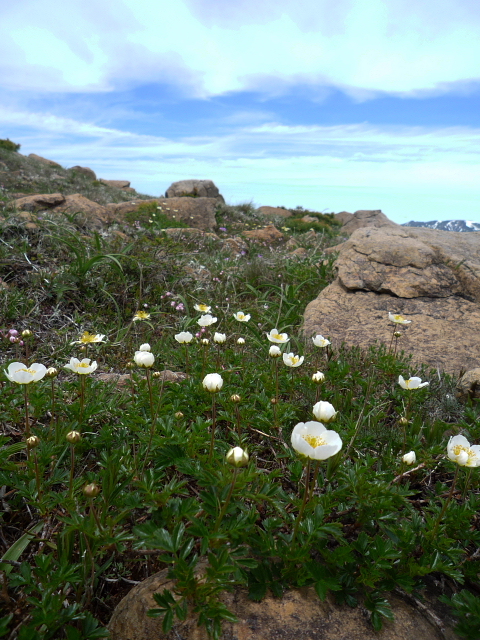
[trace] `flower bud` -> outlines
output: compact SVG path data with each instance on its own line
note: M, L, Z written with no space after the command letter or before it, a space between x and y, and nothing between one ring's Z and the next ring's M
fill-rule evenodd
M204 389L212 393L216 393L216 392L220 391L223 385L223 380L219 373L213 373L211 374L207 374L202 382Z
M324 382L325 378L325 376L322 372L318 371L312 375L312 381L317 384L320 384Z
M204 346L208 346L209 344L209 340L206 338L205 338L201 340L201 344Z
M27 438L26 441L27 446L29 449L37 447L40 443L40 439L36 436L34 435Z
M224 343L226 340L226 334L222 334L218 332L215 332L213 339L215 343L220 344Z
M86 485L85 485L83 489L83 491L84 495L90 498L93 498L97 496L100 492L100 487L95 483L90 483Z
M33 335L31 331L27 329L22 331L22 337L25 338L31 337Z
M405 464L410 465L415 464L416 460L416 455L414 451L411 451L403 455L402 460Z
M249 459L249 457L246 451L239 447L235 447L230 449L226 455L226 461L231 465L237 468L239 468L247 466Z
M126 365L126 369L131 369L135 368L135 363L131 361L129 361Z
M271 345L269 351L269 355L270 357L275 358L281 357L282 353L280 348L276 345Z
M409 422L407 418L403 416L399 419L399 424L403 426L408 425Z
M274 398L271 398L270 403L273 405L278 404L278 399L276 397L272 397Z
M181 411L177 411L174 415L176 419L181 419L185 416L184 415Z
M240 345L244 345L245 343L245 339L243 337L239 337L237 340L237 344Z
M148 351L136 351L134 356L134 360L136 364L140 367L149 368L153 366L155 359L153 354Z
M335 420L337 413L332 405L328 402L323 401L319 401L314 405L313 410L313 414L317 420L323 423L328 423Z
M50 367L48 368L47 368L45 376L48 377L53 378L57 376L58 374L58 370L54 367Z
M73 430L73 431L68 432L66 436L66 440L71 444L76 444L81 441L81 434L77 431Z
M397 338L401 337L402 334L400 333L402 332L396 331L395 330L394 335Z
M241 399L240 395L236 394L232 394L234 395L231 395L230 400L235 403L239 403L241 400Z
M152 378L153 378L157 379L161 377L161 372L156 371L152 373Z

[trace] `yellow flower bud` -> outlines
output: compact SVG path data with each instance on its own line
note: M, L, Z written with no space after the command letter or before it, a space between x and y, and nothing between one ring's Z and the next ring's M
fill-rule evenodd
M53 378L57 376L58 374L58 370L54 367L50 367L48 368L47 368L45 376L48 377Z
M32 336L33 335L31 331L27 329L23 331L22 332L22 337L24 338L28 338Z
M232 394L234 395L231 395L230 400L235 403L239 403L241 400L241 399L240 395L236 394Z
M73 431L68 432L66 436L66 440L71 444L75 444L81 441L81 434L77 431L73 430Z
M95 483L89 483L83 488L83 492L86 497L92 498L97 497L100 492L100 487Z
M31 436L27 438L26 441L27 446L29 449L37 447L40 443L40 439L36 436Z

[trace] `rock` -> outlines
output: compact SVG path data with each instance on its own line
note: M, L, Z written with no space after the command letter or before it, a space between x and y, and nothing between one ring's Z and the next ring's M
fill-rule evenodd
M76 166L69 168L67 171L74 173L79 173L84 175L92 179L92 180L96 180L97 178L95 172L89 168L87 167Z
M188 197L194 197L213 198L222 202L224 202L224 200L215 184L210 180L189 179L172 183L165 193L167 198Z
M269 244L281 241L286 237L273 225L269 225L269 226L259 229L252 230L243 232L243 235L248 239L255 242L264 242Z
M480 368L476 368L466 372L457 383L457 398L461 400L474 399L480 398Z
M305 247L299 247L294 250L290 252L291 257L292 256L301 257L306 257L308 253Z
M441 631L436 628L411 604L396 596L388 595L396 619L392 622L386 622L381 632L374 632L362 607L353 608L345 605L338 605L329 597L324 601L320 600L311 586L300 589L287 591L281 599L268 595L260 603L249 600L245 589L237 588L231 592L222 593L220 599L238 618L238 622L223 624L222 640L374 640L408 640L420 638L424 640L455 640L455 635L447 626ZM159 607L153 598L153 593L162 593L164 589L171 589L175 584L167 578L166 569L142 581L129 592L117 606L108 626L111 640L209 640L205 628L197 626L197 619L190 612L184 621L176 621L170 633L165 635L162 631L162 618L149 618L146 614L149 609Z
M350 235L354 231L359 228L368 227L397 227L400 226L390 220L383 214L381 210L360 210L355 212L351 218L345 222L341 230L341 231Z
M100 179L100 182L108 186L118 188L124 190L130 188L130 181L122 180L110 180Z
M294 237L292 237L286 242L285 249L288 251L292 251L298 248L299 247L298 242Z
M48 209L61 204L65 202L65 197L59 193L55 193L53 194L38 194L17 198L13 203L17 210L30 211L37 211L43 209Z
M32 153L28 157L41 163L49 165L49 166L62 168L61 165L53 161Z
M78 217L74 220L78 220L81 225L93 228L99 228L109 222L109 213L107 208L92 201L80 194L66 195L64 201L51 210L58 213L78 214Z
M331 249L340 251L335 264L337 272L336 280L321 292L317 298L307 306L304 316L304 332L308 337L318 332L330 338L335 345L346 344L366 347L377 342L389 343L393 325L388 322L388 312L399 313L412 320L400 339L399 348L413 354L414 362L427 364L452 373L472 369L478 365L477 348L477 330L480 320L480 235L386 225L381 228L358 228L347 241Z
M267 206L262 206L258 208L258 212L262 215L266 216L275 217L275 216L280 217L287 218L293 215L291 211L283 208Z
M318 222L318 219L312 216L306 215L301 218L301 221L305 223L314 223Z
M235 236L235 237L223 239L223 243L224 247L229 250L234 255L246 255L248 252L248 246L246 242L239 236Z
M344 225L351 220L354 216L355 215L351 213L346 211L343 211L338 213L334 214L334 218L338 221L343 225Z

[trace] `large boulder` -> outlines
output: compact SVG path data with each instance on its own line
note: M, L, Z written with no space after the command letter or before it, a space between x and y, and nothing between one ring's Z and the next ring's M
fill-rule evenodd
M367 346L377 342L389 343L393 326L388 322L388 312L399 313L413 321L403 333L399 348L413 354L414 360L451 372L472 369L478 366L478 340L477 333L480 320L480 234L467 234L420 228L407 228L392 224L377 228L361 228L354 231L349 240L330 250L339 252L335 265L337 273L335 281L321 292L317 298L306 307L304 318L304 332L308 337L318 332L329 337L336 344Z
M100 182L108 186L125 190L130 188L130 181L122 180L112 180L100 179Z
M432 611L432 617L442 629L433 626L413 605L397 596L389 596L395 618L394 622L387 622L380 632L374 633L363 608L337 605L330 598L320 601L313 587L288 591L281 599L269 595L260 602L255 602L248 599L246 590L238 588L231 592L221 594L221 601L239 618L237 623L224 622L222 639L235 640L355 640L408 640L420 638L424 640L455 640L455 634ZM190 612L185 621L175 623L170 633L164 634L162 630L162 619L147 618L147 610L158 607L153 597L153 593L162 593L164 589L172 589L173 583L167 577L166 569L145 580L131 590L116 607L109 625L110 640L209 640L204 627L198 627L196 617Z
M41 163L49 166L58 168L62 168L60 164L54 161L45 158L36 154L31 153L28 157Z
M39 194L31 195L15 199L13 203L17 210L32 211L44 210L60 205L65 202L65 197L60 193L55 193L51 194Z
M380 210L358 210L352 215L347 212L342 212L336 216L343 224L341 231L350 235L354 231L359 228L368 227L375 227L379 228L387 226L390 227L398 227L398 225L387 218L387 216Z
M70 215L77 214L75 220L83 226L94 229L98 229L109 222L109 216L107 208L99 204L88 199L81 194L65 195L64 202L51 209L53 212L69 214Z
M266 206L262 206L258 208L258 212L264 216L275 217L281 217L285 218L290 217L293 215L291 211L287 209L285 209L278 207Z
M269 225L262 228L252 230L244 231L243 234L247 239L251 241L260 243L269 244L280 242L284 240L285 236L273 225Z
M188 179L172 183L166 192L166 198L189 197L195 197L214 198L223 203L225 200L212 180L208 180Z
M95 172L91 169L87 167L83 167L78 165L68 169L69 172L81 174L93 180L97 180Z

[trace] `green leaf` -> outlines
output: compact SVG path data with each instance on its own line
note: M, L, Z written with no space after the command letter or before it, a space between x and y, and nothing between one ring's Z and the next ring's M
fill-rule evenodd
M11 561L16 562L25 550L30 542L35 536L38 533L44 528L44 522L40 521L33 526L28 532L24 534L5 552L0 561L0 570L2 570L8 575L14 566L1 561Z

